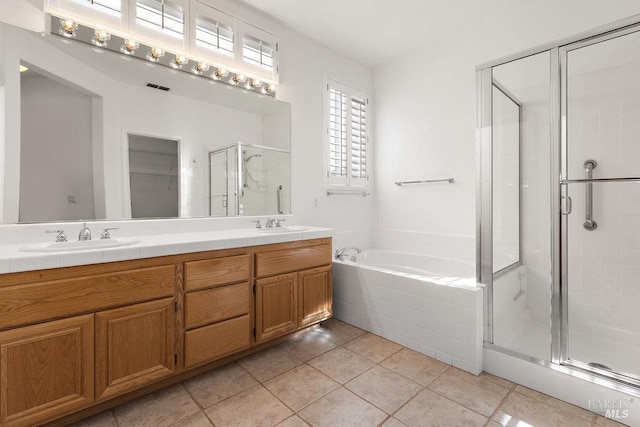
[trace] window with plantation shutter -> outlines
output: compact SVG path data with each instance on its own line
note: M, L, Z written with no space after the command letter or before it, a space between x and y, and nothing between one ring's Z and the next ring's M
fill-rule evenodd
M327 168L326 187L339 187L347 189L353 187L367 187L369 176L368 152L369 144L367 114L368 116L368 99L366 95L347 86L326 78L326 102L325 113L327 154L326 161Z
M213 19L199 15L196 17L196 43L197 45L217 52L227 56L233 56L234 50L234 33L233 29L230 25L226 25Z
M243 38L242 55L244 61L248 63L269 71L273 71L274 59L274 46L273 44L257 38L246 35Z

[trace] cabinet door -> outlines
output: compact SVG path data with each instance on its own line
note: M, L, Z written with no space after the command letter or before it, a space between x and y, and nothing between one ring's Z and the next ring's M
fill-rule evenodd
M175 322L174 299L168 298L101 312L96 314L96 395L98 399L109 397L135 389L172 374L174 370L174 334Z
M287 333L296 329L297 325L297 273L290 273L277 276L256 280L256 342L261 342Z
M299 303L298 307L299 313L299 326L306 326L317 322L332 316L332 287L331 266L326 266L304 271L299 273Z
M94 315L86 315L20 328L0 333L0 425L39 425L41 421L63 415L91 403L94 399Z

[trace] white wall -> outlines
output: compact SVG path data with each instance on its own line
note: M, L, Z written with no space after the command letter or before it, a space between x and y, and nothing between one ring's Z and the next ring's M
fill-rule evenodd
M475 26L463 28L453 26L445 41L376 68L374 72L376 146L377 242L381 245L394 244L393 235L403 234L405 242L410 240L413 249L432 254L445 254L471 261L475 260L475 172L474 151L475 129L475 69L476 65L584 31L640 12L640 3L634 0L603 2L571 0L561 2L543 0L534 2L519 2L503 9L503 14L487 8L487 15L479 16ZM455 177L455 184L437 184L397 187L392 182L399 180L443 178Z

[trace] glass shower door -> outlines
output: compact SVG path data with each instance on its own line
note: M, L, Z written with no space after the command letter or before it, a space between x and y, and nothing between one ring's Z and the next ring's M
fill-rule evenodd
M633 383L640 384L640 308L640 33L636 27L560 48L562 101L561 194L562 198L561 243L562 353L561 362Z

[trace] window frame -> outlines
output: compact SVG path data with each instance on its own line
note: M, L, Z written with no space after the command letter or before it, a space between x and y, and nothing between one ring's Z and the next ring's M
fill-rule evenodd
M257 76L267 78L275 83L279 83L279 63L278 59L279 53L279 46L277 37L273 34L244 21L238 19L238 35L235 58L239 68L244 69L249 73ZM244 58L244 39L247 36L273 45L273 69L269 70L257 65L247 62Z
M238 19L218 9L200 1L193 2L192 13L190 20L190 31L189 38L191 41L191 52L206 58L210 58L218 63L232 67L235 63L237 55L239 35L238 24ZM196 37L198 15L207 18L208 18L231 28L233 32L233 50L231 54L227 55L215 50L198 45Z
M369 97L366 92L340 82L335 79L325 75L323 81L324 84L323 89L323 135L324 147L323 154L324 176L324 185L325 189L333 189L352 190L357 193L369 187L372 167L371 156L372 147L371 142L371 119ZM330 153L331 145L329 128L330 116L329 112L330 108L329 104L331 88L344 92L347 98L346 106L347 116L346 145L347 167L346 176L339 176L331 175L330 167L331 159ZM366 132L366 147L365 151L367 158L365 165L365 178L354 178L352 175L352 166L353 162L352 149L352 107L351 103L353 98L357 98L364 101L365 106Z

